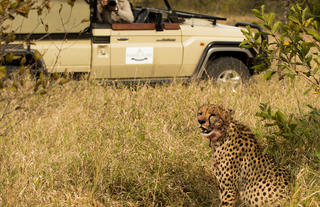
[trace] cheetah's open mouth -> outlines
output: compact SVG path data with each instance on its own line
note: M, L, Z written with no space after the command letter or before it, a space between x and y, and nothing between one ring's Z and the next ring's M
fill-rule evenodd
M201 135L205 137L209 137L213 135L214 134L214 130L210 129L207 129L201 126L199 127L201 130Z

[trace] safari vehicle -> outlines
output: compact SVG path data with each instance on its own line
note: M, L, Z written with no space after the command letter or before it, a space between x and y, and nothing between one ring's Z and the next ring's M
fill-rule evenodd
M29 64L34 64L33 70L41 69L51 73L60 73L67 72L79 74L86 73L90 74L90 78L112 81L144 81L153 82L179 80L187 81L211 78L218 82L243 82L249 79L252 72L248 69L256 63L256 56L259 51L245 49L238 46L245 39L239 26L246 26L246 23L237 23L234 27L217 23L226 20L225 18L175 10L171 6L167 0L163 0L165 8L156 9L135 5L131 6L135 19L134 23L128 24L116 24L108 25L99 23L97 19L97 0L78 0L72 8L63 0L51 0L51 11L40 16L36 12L30 13L28 18L18 17L11 23L11 28L16 34L16 41L7 47L6 52L12 53L16 56L25 56ZM18 69L17 64L6 64L12 70Z

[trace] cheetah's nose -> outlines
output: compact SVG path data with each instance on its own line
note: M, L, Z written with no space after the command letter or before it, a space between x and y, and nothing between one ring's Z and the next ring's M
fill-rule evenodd
M198 121L200 125L201 123L201 125L205 123L205 122L206 121L202 120L199 119Z

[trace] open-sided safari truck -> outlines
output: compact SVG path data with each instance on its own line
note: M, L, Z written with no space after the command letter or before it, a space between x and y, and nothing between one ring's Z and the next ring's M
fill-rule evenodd
M163 0L164 9L148 8L134 4L132 8L135 18L135 22L130 24L116 24L110 25L102 24L97 21L97 0L77 0L72 8L65 0L51 0L51 7L50 11L39 16L36 12L31 12L28 18L17 17L11 22L9 30L16 32L16 40L6 47L5 52L20 56L25 56L28 63L33 64L32 70L42 69L50 73L60 73L65 72L90 74L90 78L103 79L114 81L147 81L152 82L176 80L196 80L210 78L218 82L239 82L248 80L251 74L250 67L255 64L255 58L258 51L240 48L239 44L245 39L239 26L244 26L248 24L240 23L234 26L229 26L216 23L227 19L218 17L175 10L170 6L168 0ZM12 71L17 69L19 64L13 62L6 65L7 69Z

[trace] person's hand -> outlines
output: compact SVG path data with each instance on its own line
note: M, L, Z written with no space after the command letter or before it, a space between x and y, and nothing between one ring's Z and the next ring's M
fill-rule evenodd
M108 4L108 0L100 0L100 2L102 6L106 6Z

